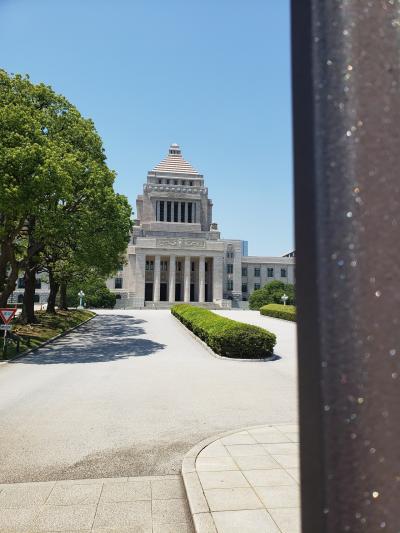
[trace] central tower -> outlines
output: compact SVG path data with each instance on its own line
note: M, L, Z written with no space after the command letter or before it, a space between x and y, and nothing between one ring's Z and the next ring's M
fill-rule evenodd
M212 222L212 203L208 196L208 190L204 185L204 177L183 158L179 145L172 143L166 157L147 174L147 180L143 188L143 193L137 197L137 212L138 218L133 229L131 243L128 247L128 260L129 284L136 305L142 306L146 302L152 302L158 305L162 302L174 303L178 301L219 304L223 297L223 269L224 247L216 224Z
M138 219L137 224L141 229L140 236L156 235L160 232L179 235L195 234L204 238L214 240L219 239L219 234L212 222L212 203L208 196L208 190L204 185L204 177L183 158L179 145L173 143L169 149L168 156L147 173L147 181L143 189L143 194L137 197L137 209Z

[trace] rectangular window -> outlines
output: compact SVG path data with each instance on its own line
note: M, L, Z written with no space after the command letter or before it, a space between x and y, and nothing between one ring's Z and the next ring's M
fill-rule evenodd
M192 213L193 211L192 206L192 202L189 202L188 205L188 222L191 223L192 223Z
M41 289L41 280L40 278L36 278L35 281L35 289Z
M227 280L227 290L233 290L233 280Z
M164 201L160 201L159 214L160 212L160 221L164 221L164 206L165 202Z
M180 272L181 270L182 272L182 263L181 261L177 261L176 266L176 270Z
M247 283L243 284L242 285L242 291L243 293L247 293Z
M287 272L286 268L281 268L281 276L282 278L286 278L287 276Z
M254 268L254 277L260 277L260 268L256 268L258 267Z
M160 261L160 270L164 272L167 271L168 267L168 262L164 260Z
M191 263L191 271L194 272L195 270L195 263L193 260Z
M167 218L166 216L167 222L171 222L171 202L169 201L167 201Z
M23 277L22 278L18 278L18 288L21 289L25 288L25 281Z
M208 272L208 263L206 260L205 265L205 272Z
M256 290L260 289L260 284L259 283L255 283L254 286L254 290Z
M185 204L186 206L185 202L181 202L181 221L182 223L185 222Z
M118 277L116 278L115 279L115 283L114 285L115 289L122 289L122 286L123 282L122 278Z
M269 277L273 277L274 275L274 269L272 268L268 268L267 271L267 276Z
M153 271L154 269L154 262L149 260L146 260L146 264L145 269L148 271Z
M247 277L248 273L248 271L247 267L242 267L242 275L243 277Z
M174 222L179 222L178 217L178 207L179 203L178 202L174 202Z
M230 264L230 263L226 265L227 267L227 273L229 274L233 274L233 264Z

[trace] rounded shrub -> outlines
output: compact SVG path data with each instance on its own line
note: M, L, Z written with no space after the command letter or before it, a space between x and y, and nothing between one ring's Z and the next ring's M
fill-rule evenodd
M223 317L205 309L186 304L177 304L171 308L172 314L178 319L191 331L202 340L215 352L225 357L251 359L252 358L265 358L270 357L273 353L273 349L276 343L276 336L272 333L260 327L243 323Z
M268 304L260 308L260 312L262 315L269 316L276 318L284 319L285 320L296 321L296 307L291 305L272 304Z

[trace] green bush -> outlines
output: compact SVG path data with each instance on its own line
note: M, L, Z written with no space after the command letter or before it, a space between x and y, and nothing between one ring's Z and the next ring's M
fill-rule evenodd
M260 308L260 314L264 315L291 321L296 321L296 307L291 305L272 304L268 304Z
M234 358L242 358L246 359L255 358L263 358L270 357L273 353L273 349L276 343L276 336L272 333L262 328L229 319L216 314L208 310L187 304L178 304L171 308L172 314L176 317L190 330L210 347L213 351L222 356Z
M287 304L295 304L295 294L294 285L275 280L254 291L249 298L249 305L250 309L258 310L265 305L271 303L281 304L282 302L281 298L285 293L288 297Z
M85 296L83 300L86 307L97 308L114 308L116 300L116 295L107 288L103 280L90 280L79 284L75 284L68 287L67 298L67 304L71 307L77 307L79 304L79 299L78 292L82 289L85 294Z

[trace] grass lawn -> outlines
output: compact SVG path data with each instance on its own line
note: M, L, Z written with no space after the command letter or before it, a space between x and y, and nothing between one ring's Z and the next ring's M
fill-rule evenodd
M54 315L48 314L44 311L39 311L35 313L38 323L26 325L19 323L18 317L13 320L13 333L22 337L22 341L20 345L20 353L28 349L33 348L38 346L47 340L87 320L95 314L93 312L85 310L70 310L66 311L59 311ZM9 359L17 355L16 346L16 342L9 342L7 348L7 353L5 359ZM0 355L0 360L2 356L2 341L1 340Z

